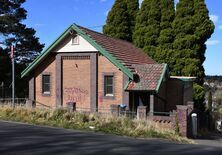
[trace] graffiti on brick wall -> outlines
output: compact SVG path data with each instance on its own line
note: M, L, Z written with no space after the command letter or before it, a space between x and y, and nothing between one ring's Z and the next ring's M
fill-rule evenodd
M83 89L75 87L68 87L64 88L64 94L66 98L66 101L71 102L81 102L81 103L85 102L86 98L87 97L89 93L88 94L88 90Z

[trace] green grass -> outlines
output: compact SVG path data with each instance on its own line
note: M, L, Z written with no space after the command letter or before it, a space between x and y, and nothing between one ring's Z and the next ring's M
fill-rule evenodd
M35 109L17 108L13 110L12 108L8 107L0 107L0 119L5 120L15 121L22 122L39 125L45 125L49 126L60 127L70 129L76 129L80 130L100 132L118 135L124 136L146 138L162 138L170 140L181 143L193 143L193 141L186 138L180 136L173 131L165 131L154 126L151 122L147 121L138 120L134 119L134 120L124 117L104 116L96 114L83 113L77 112L70 112L64 109L51 110Z

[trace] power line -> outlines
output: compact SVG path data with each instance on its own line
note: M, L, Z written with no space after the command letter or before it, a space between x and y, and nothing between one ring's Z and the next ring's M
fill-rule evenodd
M97 25L95 26L90 26L86 28L100 28L104 26L105 25Z

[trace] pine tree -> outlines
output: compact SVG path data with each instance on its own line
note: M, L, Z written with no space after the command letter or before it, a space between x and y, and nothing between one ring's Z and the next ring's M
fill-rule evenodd
M19 92L24 92L25 87L25 83L24 80L20 79L20 72L25 68L27 64L33 60L40 52L44 46L44 45L40 44L39 42L39 38L35 37L35 30L31 28L29 28L21 22L26 19L27 15L27 11L23 8L20 6L26 1L24 0L1 0L0 3L0 42L3 42L4 46L2 46L3 48L0 52L4 52L5 53L0 53L0 57L5 60L9 67L10 68L11 68L10 64L11 64L9 56L10 46L13 45L15 46L16 74L17 76L16 81L19 81L20 86L22 87L16 87L16 91ZM0 73L0 77L1 81L0 82L8 83L9 86L10 84L11 80L11 73L9 68L6 72L3 68L5 68L5 64L0 63L0 70L4 70L5 71ZM16 94L19 95L18 93Z
M103 33L115 38L124 40L131 41L131 34L130 19L127 8L128 7L126 1L124 0L116 0L112 8L107 17L106 24L103 28Z
M194 0L194 14L193 21L195 25L195 29L194 33L197 39L195 48L194 48L196 52L196 58L200 60L198 66L201 73L200 74L198 77L199 79L198 83L202 85L203 85L204 79L203 79L205 75L204 70L203 64L205 60L206 42L211 36L213 33L215 28L213 23L210 19L209 16L209 12L205 3L204 0Z
M7 45L8 48L10 45L14 45L16 50L16 57L17 62L21 63L26 64L32 61L35 57L41 50L45 46L39 43L39 38L35 37L35 30L31 28L28 28L21 22L26 19L27 13L27 11L23 8L20 6L26 1L24 0L2 0L0 3L0 35L3 39L0 40L2 42Z
M160 1L152 0L144 0L142 3L140 11L138 13L138 17L137 15L135 30L133 36L133 40L135 45L139 47L144 49L144 50L149 56L154 57L158 43L158 39L160 31L161 9L160 11Z
M194 31L194 25L192 20L194 11L193 6L193 0L180 0L180 1L177 5L175 18L173 24L174 33L176 34L173 46L175 54L176 63L175 64L172 68L171 73L174 75L182 76L180 75L189 76L194 76L194 75L190 73L194 72L194 73L198 72L198 68L197 68L195 63L199 60L195 58L195 54L193 50L192 49L194 46L196 40L194 35L193 37ZM190 62L196 62L194 63L189 64L191 63ZM189 58L189 63L188 61Z
M172 23L174 19L175 15L174 0L161 0L160 3L161 11L160 34L158 39L158 43L156 52L154 58L157 62L162 63L166 63L170 66L170 70L173 65L175 61L173 57L174 53L172 49L173 49L172 44L174 40L174 32L172 27Z
M126 0L127 6L127 12L129 16L129 20L130 24L129 22L130 28L130 40L128 41L132 42L132 37L135 27L137 14L139 10L139 4L138 0Z
M212 22L209 18L208 10L203 0L179 0L181 1L177 4L175 20L174 19L173 25L174 31L176 35L173 45L175 56L176 61L170 72L174 75L193 76L197 77L197 82L194 86L194 98L196 105L200 109L204 110L204 106L203 104L204 98L203 79L205 75L204 70L203 64L205 60L205 53L206 47L205 42L209 39L212 34L214 30L214 26Z

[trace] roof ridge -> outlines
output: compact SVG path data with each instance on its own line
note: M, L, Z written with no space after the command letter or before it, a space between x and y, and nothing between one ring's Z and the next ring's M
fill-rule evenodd
M120 41L121 42L130 44L136 48L140 49L141 51L141 49L137 47L131 42L121 39L116 38L109 36L106 34L96 31L90 29L76 24L75 25L81 28L86 29L89 31L96 33L100 35L102 35L108 38L116 41Z

